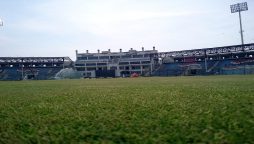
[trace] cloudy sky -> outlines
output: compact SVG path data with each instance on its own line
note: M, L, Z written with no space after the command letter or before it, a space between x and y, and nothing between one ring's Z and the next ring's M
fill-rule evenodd
M88 51L97 53L97 49L104 50L118 51L121 47L125 52L131 48L141 50L142 45L146 49L150 49L154 46L160 51L171 51L189 49L207 48L211 47L240 44L239 23L238 14L231 14L229 5L241 2L248 2L249 10L242 13L245 43L254 43L254 0L248 0L243 1L237 0L0 0L0 18L4 21L4 26L0 28L0 56L69 56L75 61L75 50L82 52Z

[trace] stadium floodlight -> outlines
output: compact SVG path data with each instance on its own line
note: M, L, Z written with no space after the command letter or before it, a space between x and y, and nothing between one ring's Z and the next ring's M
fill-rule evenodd
M247 11L248 9L248 7L247 2L243 2L245 3L241 3L235 4L230 6L231 10L231 13L234 13L243 11Z
M3 22L1 18L0 21L0 26L3 26Z
M232 5L230 5L231 11L231 13L237 13L238 11L239 15L240 27L241 41L242 45L244 45L243 32L242 27L241 12L242 11L247 11L248 9L248 7L247 2L242 2L244 3L239 3Z

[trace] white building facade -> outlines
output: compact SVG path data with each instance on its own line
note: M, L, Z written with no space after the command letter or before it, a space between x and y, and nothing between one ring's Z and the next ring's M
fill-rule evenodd
M157 59L158 51L154 49L156 48L154 46L152 50L145 50L144 50L143 46L141 51L139 51L135 50L131 48L128 52L122 52L121 48L119 52L111 52L110 49L107 51L102 51L101 53L99 49L97 53L89 53L88 49L85 53L78 53L78 51L76 51L76 59L75 66L76 70L82 73L84 77L122 77L129 76L134 73L136 73L143 76L148 76L155 70L156 66L158 63L158 57Z

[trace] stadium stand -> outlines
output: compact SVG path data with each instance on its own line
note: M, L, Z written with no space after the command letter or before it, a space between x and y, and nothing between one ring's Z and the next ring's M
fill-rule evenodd
M0 80L41 80L56 79L85 78L108 77L128 77L133 75L131 74L136 74L140 76L171 76L206 75L220 75L243 74L254 74L254 43L249 44L220 47L199 49L167 52L158 52L154 46L152 50L145 50L137 51L131 48L128 52L123 52L121 48L119 52L104 51L95 53L88 53L88 49L86 53L79 53L76 50L76 59L75 63L68 57L0 57Z
M56 74L62 69L70 67L72 67L72 60L68 57L0 57L0 80L43 80L54 79Z
M76 53L75 69L82 74L84 78L88 78L111 77L129 77L134 73L144 76L150 75L152 73L151 72L155 71L157 63L157 58L158 52L155 48L154 46L152 50L146 50L142 47L141 51L135 50L132 47L129 51L123 52L121 48L118 52L113 52L109 49L108 51L102 51L102 53L99 49L97 53L89 53L88 49L85 53L79 53L77 50Z
M153 76L171 76L194 75L215 75L222 74L220 75L239 74L254 74L254 57L253 59L254 51L254 44L246 44L244 45L238 45L222 47L202 49L192 50L180 51L161 53L159 53L158 57L162 58L162 63L157 71L153 72Z

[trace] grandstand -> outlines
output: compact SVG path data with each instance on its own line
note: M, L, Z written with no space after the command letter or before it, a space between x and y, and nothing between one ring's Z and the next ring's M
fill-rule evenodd
M221 75L234 74L254 74L254 45L252 42L251 44L239 45L211 48L200 49L188 50L179 51L167 52L158 53L158 58L162 59L162 63L159 68L155 71L153 73L154 76L171 76L194 75L216 75L223 74Z
M76 50L77 61L76 59L75 66L76 70L82 73L84 77L118 77L129 76L134 73L145 76L175 76L198 75L211 75L244 74L254 74L254 44L253 43L249 44L228 46L211 48L178 51L166 52L159 52L153 48L153 50L144 51L142 47L142 51L138 51L131 49L127 52L122 52L120 48L120 52L111 52L110 50L100 53L99 49L97 53L78 53Z
M33 80L41 80L54 79L55 75L62 69L66 68L71 67L73 62L72 61L69 57L0 57L0 80L26 80L24 79Z
M155 70L158 63L158 57L157 59L158 51L154 49L156 48L154 46L152 50L145 50L144 50L143 46L141 51L134 50L132 47L128 52L123 52L121 48L119 52L111 52L110 49L107 51L102 51L101 53L99 49L97 53L89 53L88 49L85 53L78 53L78 51L76 51L76 58L75 67L78 72L82 73L83 77L87 77L91 78L96 77L127 77L132 75L130 74L137 74L145 76L147 75L151 75L151 72Z
M75 63L68 57L0 57L0 80L22 80L26 79L33 80L61 79L68 78L78 78L109 77L127 77L136 74L143 76L175 76L198 75L218 75L241 74L254 74L254 43L249 44L228 46L220 47L199 49L167 52L158 52L154 46L152 50L144 50L144 47L140 52L131 48L129 51L125 52L120 51L118 52L104 51L96 53L88 53L88 49L86 53L79 53L76 50L76 59Z

